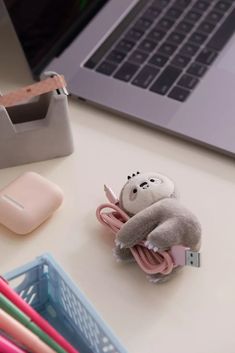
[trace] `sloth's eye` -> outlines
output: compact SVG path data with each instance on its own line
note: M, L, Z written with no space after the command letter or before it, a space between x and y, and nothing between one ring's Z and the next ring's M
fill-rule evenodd
M150 182L155 182L155 180L154 179L150 179Z
M135 187L133 190L133 193L137 193L137 189Z

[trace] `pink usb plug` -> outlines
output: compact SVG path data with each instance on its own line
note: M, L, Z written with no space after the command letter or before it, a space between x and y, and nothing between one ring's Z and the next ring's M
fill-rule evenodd
M196 251L193 251L181 245L174 245L176 246L172 246L171 250L169 252L173 259L176 266L186 266L184 265L195 267L199 267L201 266L201 262L200 253Z
M119 200L111 188L110 188L105 185L104 186L104 190L107 198L112 204L116 204L116 206L119 202Z

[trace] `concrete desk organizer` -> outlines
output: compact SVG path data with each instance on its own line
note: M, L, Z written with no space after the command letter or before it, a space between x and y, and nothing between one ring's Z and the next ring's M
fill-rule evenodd
M40 82L0 97L0 168L8 167L33 162L45 160L68 155L73 152L73 143L68 111L67 95L64 86L65 82L60 80L64 78L52 72L46 72L43 76Z

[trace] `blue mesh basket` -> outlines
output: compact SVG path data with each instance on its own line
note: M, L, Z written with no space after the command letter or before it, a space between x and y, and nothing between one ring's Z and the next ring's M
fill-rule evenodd
M46 254L39 257L34 261L6 274L4 277L14 288L14 282L19 282L15 289L20 296L38 312L55 328L81 353L127 353L104 322L98 315L92 306L71 279L53 259L50 255Z

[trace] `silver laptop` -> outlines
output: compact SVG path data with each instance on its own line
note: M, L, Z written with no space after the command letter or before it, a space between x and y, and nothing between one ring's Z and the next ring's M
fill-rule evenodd
M127 117L188 139L233 156L235 155L235 35L235 0L104 0L16 1L5 0L5 3L35 78L44 70L52 70L65 75L70 93L75 96L87 101L116 111Z

